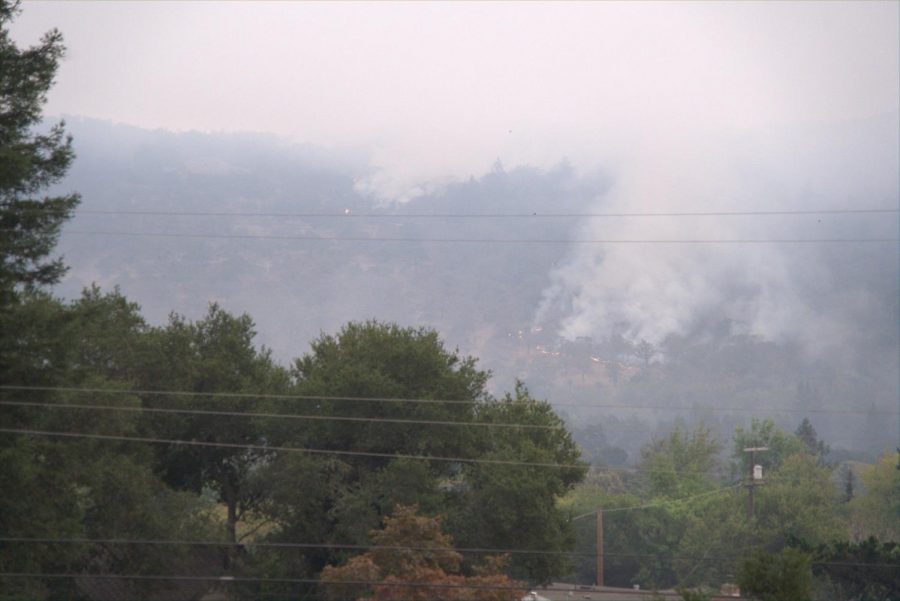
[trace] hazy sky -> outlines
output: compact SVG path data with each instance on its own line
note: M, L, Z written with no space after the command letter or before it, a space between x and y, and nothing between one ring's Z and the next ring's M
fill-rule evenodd
M275 132L306 143L365 151L383 171L370 182L384 195L400 194L418 181L484 172L499 156L507 166L525 163L548 166L565 157L584 167L630 159L645 152L668 153L689 143L699 151L725 136L771 131L786 124L839 122L898 110L898 2L629 3L489 3L91 2L26 2L12 29L17 42L27 45L52 26L63 31L69 52L50 97L47 113L82 115L153 128Z

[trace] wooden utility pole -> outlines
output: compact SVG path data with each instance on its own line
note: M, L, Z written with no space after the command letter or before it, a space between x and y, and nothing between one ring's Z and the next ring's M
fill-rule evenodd
M596 512L596 539L597 561L597 580L596 585L600 587L604 586L604 561L603 538L603 519L602 510L598 508Z
M751 447L742 449L745 452L751 452L750 466L748 484L747 482L749 496L748 505L748 519L751 520L755 517L755 488L758 480L761 480L761 468L757 474L755 456L756 452L769 451L768 447Z

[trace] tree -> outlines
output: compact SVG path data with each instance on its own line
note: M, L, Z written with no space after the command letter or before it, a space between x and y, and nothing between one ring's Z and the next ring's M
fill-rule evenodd
M579 460L580 452L567 430L548 402L534 399L522 383L518 381L514 394L507 394L501 399L487 401L478 405L478 422L486 424L523 424L531 428L485 428L479 439L479 458L500 463L472 463L462 465L459 473L451 482L448 523L456 539L468 547L507 547L538 551L566 551L574 545L574 531L567 514L558 507L557 501L583 479L588 467ZM518 554L512 558L512 575L544 583L569 571L568 558L563 554ZM507 465L506 461L530 465Z
M62 225L69 217L79 202L78 194L41 198L41 192L64 177L74 157L71 137L65 135L63 122L56 124L46 133L35 133L32 129L40 124L42 108L65 51L60 33L55 29L45 34L37 46L21 50L12 41L7 26L19 10L19 1L0 0L0 233L0 306L5 306L14 301L21 289L56 283L65 272L62 259L47 259L55 245Z
M566 551L572 543L572 528L555 501L584 476L585 466L578 460L580 452L562 422L547 402L532 399L523 385L498 400L485 391L488 374L476 368L475 360L447 351L434 331L373 322L347 324L336 336L322 336L312 344L312 352L295 362L296 392L311 397L296 402L297 409L345 419L341 421L323 420L275 435L277 440L324 449L363 451L380 456L342 456L343 473L339 493L324 518L334 523L329 537L336 542L365 544L367 532L376 527L395 504L416 504L428 511L447 513L447 526L454 539L468 547L514 547L546 551ZM512 573L543 581L567 572L564 555L521 555L512 559ZM281 523L283 530L300 531L302 524ZM429 456L458 459L428 461ZM412 455L416 458L398 458L393 455Z
M788 548L777 554L758 552L742 564L738 579L741 592L761 601L810 601L812 593L811 559L808 555L796 549Z
M643 585L668 586L676 582L686 584L684 574L694 575L698 568L697 562L689 562L691 566L683 566L681 561L672 557L678 557L687 527L708 513L704 509L712 499L707 496L693 497L711 492L718 486L715 473L719 465L718 456L722 446L702 424L689 433L678 428L666 438L654 440L641 450L642 458L638 468L642 473L640 478L645 497L659 501L659 506L640 511L640 515L614 516L612 520L630 521L642 540L641 544L649 557L640 561L640 568L634 576L635 581ZM706 568L711 566L701 561L699 567Z
M476 421L476 403L487 398L485 386L489 374L477 369L475 360L446 350L436 332L423 328L406 328L393 324L371 321L347 324L336 335L324 335L311 343L311 351L294 362L295 393L310 397L285 404L295 412L337 417L337 420L318 420L288 429L285 425L272 433L278 444L304 445L325 450L352 450L384 456L343 456L343 493L329 512L336 522L334 535L344 542L367 542L366 533L377 526L396 503L417 504L432 511L445 508L446 493L436 493L440 484L459 474L459 465L448 461L397 460L391 455L406 455L475 458L483 446L478 440L487 432L467 425Z
M0 486L5 491L16 492L0 495L0 529L6 537L85 537L84 509L75 493L77 488L72 478L64 478L59 471L60 463L72 449L61 449L44 441L21 437L5 443L0 450ZM85 555L88 545L76 547L55 545L43 546L0 543L0 564L5 572L21 572L28 573L53 572L78 563ZM67 599L72 583L45 581L39 578L17 579L1 578L0 583L0 599L7 601L22 599L42 600L57 596Z
M714 488L716 484L714 471L719 467L718 455L723 447L702 424L690 433L678 428L666 438L652 441L642 449L640 468L645 475L650 497L661 497L678 498L699 493Z
M742 450L746 448L766 446L769 450L756 454L756 462L763 466L764 474L771 470L776 469L789 457L797 453L803 452L807 449L799 438L782 430L770 419L761 419L753 417L749 431L740 426L735 429L733 457L733 469L736 475L745 475L749 473L750 467L750 454Z
M819 463L824 463L826 457L830 451L830 447L820 440L815 429L812 425L808 418L804 418L794 433L803 443L808 453L816 458Z
M872 537L859 543L843 542L835 542L815 548L812 552L817 562L813 565L813 574L820 582L818 588L822 590L821 598L845 601L894 601L900 593L900 544L891 542L883 543Z
M900 471L895 469L900 453L885 453L876 464L864 467L860 475L862 489L850 503L853 520L864 537L873 536L885 541L900 542Z
M375 547L365 553L352 558L343 565L326 567L321 576L326 597L336 601L351 598L368 601L514 601L524 594L524 584L510 580L502 571L505 561L499 557L487 557L473 576L461 575L462 556L453 548L452 538L441 530L441 518L418 515L417 508L398 505L391 516L384 519L384 528L370 532Z
M852 501L854 497L854 488L855 490L854 481L854 475L853 471L852 466L848 465L846 469L845 476L844 491L844 501L848 503Z
M750 433L739 428L735 436L735 458L744 461L743 447L761 443L769 445L771 450L757 455L758 460L772 453L763 485L756 488L756 504L755 519L749 521L746 516L747 490L737 488L697 500L693 513L677 521L684 529L676 554L688 558L705 558L700 561L675 561L675 569L680 583L689 585L722 583L733 580L734 566L731 560L737 547L761 547L771 552L780 551L793 540L801 539L813 544L819 544L845 535L846 523L842 518L838 490L833 481L830 469L818 463L815 457L807 452L797 438L779 430L770 422L754 420Z
M706 558L700 561L675 561L679 582L691 585L733 582L735 550L750 547L762 548L769 552L778 552L798 539L814 546L845 536L846 530L838 489L832 481L830 471L805 453L797 453L786 459L778 469L768 472L763 485L757 488L755 519L749 521L746 515L747 493L745 489L733 488L722 493L699 499L694 505L694 512L678 522L683 524L684 534L678 543L676 555L688 558Z
M406 328L391 324L370 321L349 323L335 335L324 335L312 342L311 352L295 360L293 373L299 394L361 398L370 400L324 399L314 404L316 411L324 414L351 417L363 415L388 420L416 420L469 422L474 420L474 404L488 397L485 388L489 374L476 368L476 359L445 350L437 332L424 328ZM395 421L371 422L321 422L314 430L316 444L325 448L348 449L371 452L456 456L464 457L471 454L475 440L472 428L435 425L423 428L421 424L403 424ZM348 458L348 462L361 468L378 468L390 463L390 458ZM447 472L448 464L433 464L432 469ZM307 403L297 408L309 409L311 404ZM410 403L401 399L427 401Z
M841 516L841 501L838 488L832 480L830 469L818 465L813 457L804 452L788 457L778 469L769 473L763 486L758 487L756 501L756 527L759 535L765 536L766 543L772 548L777 549L793 539L805 540L811 544L818 544L843 537L847 529L846 521Z
M681 526L683 533L673 553L678 557L672 562L677 582L684 586L716 586L726 583L733 583L741 548L767 542L771 537L768 531L761 532L754 524L749 523L746 517L746 492L737 488L728 488L719 493L699 498L691 503L691 512L676 522Z
M143 399L144 407L178 409L189 403L192 409L238 412L262 412L265 407L256 395L285 392L288 384L287 373L273 362L269 350L253 345L255 334L253 320L247 315L234 316L213 303L204 319L193 322L172 314L168 326L150 333L152 349L141 374L145 390L157 389L162 394L146 394ZM237 526L239 521L257 509L267 496L268 479L263 476L263 468L275 459L277 454L264 448L254 449L209 446L159 445L157 449L157 469L166 483L176 488L199 493L205 489L211 489L226 508L226 533L229 541L238 542ZM147 434L163 438L266 447L268 425L259 419L225 415L172 415L144 414L142 428ZM181 396L164 394L169 389L197 394L189 400Z
M683 532L682 523L690 516L686 508L675 501L665 502L649 507L642 507L648 501L630 493L606 491L604 485L580 485L564 499L563 504L573 514L581 517L573 522L576 532L576 551L574 571L578 582L594 582L596 577L596 519L594 515L597 509L607 510L603 518L605 559L604 564L604 581L607 586L628 587L638 583L643 588L667 588L678 582L674 569L674 556L678 555L678 545ZM641 508L631 511L621 511L625 508Z
M43 403L43 407L3 406L0 415L4 427L129 437L138 434L140 398L120 390L130 386L141 357L148 329L135 306L117 292L105 294L93 287L75 301L65 303L40 291L27 291L7 310L16 329L3 332L2 341L14 351L3 375L5 383L61 389L0 390L0 398L7 402ZM17 492L0 498L0 529L6 536L91 539L133 538L144 539L213 538L203 515L208 508L203 499L165 487L153 470L152 453L146 446L122 441L4 435L0 440L0 489ZM122 573L161 573L176 564L188 568L200 556L187 547L131 546L108 543L22 544L0 544L0 563L6 572L48 573L94 569ZM33 578L15 578L0 583L0 599L90 598L85 587L102 586L98 581ZM123 583L123 597L141 599L153 591L177 586L173 583ZM96 410L103 406L118 407L126 411Z

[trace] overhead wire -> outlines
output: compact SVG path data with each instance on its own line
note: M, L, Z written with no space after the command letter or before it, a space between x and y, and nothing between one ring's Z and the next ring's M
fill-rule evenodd
M744 216L799 216L822 215L885 214L900 213L900 208L869 207L867 208L830 208L795 210L703 211L635 212L605 212L559 213L532 212L518 213L392 213L355 212L346 210L338 212L254 212L232 211L185 211L138 209L97 209L77 208L74 214L101 215L170 216L209 217L262 217L285 218L316 218L389 219L418 218L431 219L524 218L528 219L541 218L627 218L672 217L721 217ZM49 211L44 207L12 206L11 210L26 212Z
M317 449L302 447L291 447L272 445L236 443L190 440L74 432L66 432L16 428L0 428L0 433L23 434L48 437L93 439L98 440L205 447L239 449L264 452L280 452L306 454L415 460L455 463L498 465L529 467L541 467L561 469L584 469L588 466L582 463L574 464L566 464L550 462L535 462L499 459L471 458L389 453L331 449Z
M723 244L727 245L804 244L886 243L900 242L898 237L799 238L745 239L582 239L502 238L455 238L409 237L349 236L320 236L257 234L220 234L189 232L145 232L98 230L78 230L66 229L63 233L69 235L178 238L193 239L278 240L287 241L344 242L427 243L522 244L538 244L657 245L710 245ZM0 232L8 233L16 230L9 228L0 228Z
M286 413L264 413L249 411L230 411L160 408L141 406L125 406L46 402L17 401L3 400L0 396L0 407L30 407L37 408L100 411L117 411L133 413L153 413L191 416L198 415L261 419L289 419L319 421L332 421L386 423L459 427L473 426L477 427L534 430L555 430L557 426L518 423L435 420L426 420L326 415L310 415ZM599 428L614 440L616 435L623 433L638 433L654 437L667 436L677 432L687 432L676 424L665 427L653 426L629 427L618 424L613 425L596 423L587 427Z
M461 421L367 417L254 412L250 411L233 411L190 409L181 409L135 406L120 406L62 403L0 400L0 406L33 407L101 411L209 416L240 417L262 419L277 419L323 421L337 421L371 423L383 423L440 426L459 426L481 428L508 428L550 430L558 429L558 426L531 424L496 422Z
M496 555L521 555L573 556L596 557L596 552L534 550L528 549L487 548L443 547L411 545L365 545L361 544L274 542L243 542L135 539L95 538L13 537L0 536L0 542L38 544L92 544L158 546L236 547L268 549L320 549L366 551L418 551L427 552L451 550L458 553L467 554ZM612 552L604 554L611 557L640 558L656 557L653 553L622 553ZM672 559L694 560L699 558L691 556L668 556Z
M255 577L220 575L166 575L144 574L114 574L63 572L51 573L29 572L0 572L0 577L41 578L89 578L112 579L193 581L212 581L224 583L259 582L289 584L331 584L336 586L345 585L384 586L412 588L459 589L498 590L522 590L526 587L519 586L478 584L435 583L394 580L342 580L338 582L311 578L259 577Z
M13 543L56 544L101 544L124 545L164 545L242 547L268 549L323 549L365 551L377 550L418 551L438 551L447 549L442 547L407 545L373 545L330 543L264 542L240 541L236 543L225 541L173 540L159 539L79 538L26 537L0 536L0 542ZM517 549L479 548L464 548L454 547L453 551L460 553L483 554L518 554L563 556L574 555L592 555L579 552Z
M490 590L523 590L524 586L475 583L451 583L419 582L403 580L370 580L366 579L334 581L316 578L252 577L224 575L176 575L57 572L53 573L37 572L0 572L0 577L27 578L84 578L189 581L244 582L259 582L289 584L343 585L388 586L411 588ZM898 568L896 563L841 562L811 561L812 565L853 567ZM542 591L567 592L573 590L572 586L566 587L541 587ZM703 559L723 563L731 563L725 558L721 556ZM646 591L633 591L645 595ZM680 558L668 557L674 560Z
M648 468L639 466L629 467L591 466L585 462L570 464L500 459L472 458L390 453L341 449L321 449L278 445L223 442L107 434L0 427L0 433L31 435L51 438L82 439L176 445L211 448L226 448L265 452L279 452L318 455L328 455L428 461L455 463L533 467L564 469L583 469L591 467L595 472L608 473L649 474L658 473L697 476L711 478L720 478L725 473L721 470L676 470ZM786 477L780 479L798 482L820 482L818 478L804 477ZM779 479L774 477L769 480Z
M321 543L240 542L151 539L89 538L18 537L0 536L0 542L38 544L96 544L100 545L187 546L260 548L273 549L324 549L366 551L451 551L459 553L491 555L518 554L537 555L597 557L597 552L532 550L528 549L442 547L414 545L377 545ZM698 560L705 561L734 560L744 555L724 556L720 554L716 557L684 555L666 555L666 559L690 561ZM604 556L631 559L660 557L655 553L634 553L604 552ZM818 565L863 565L879 567L895 567L896 564L873 562L813 562ZM759 549L759 544L740 548L743 551Z
M139 406L103 405L51 402L38 402L0 399L0 407L23 407L72 410L103 411L173 415L223 417L262 419L282 419L302 421L330 421L360 423L376 423L457 427L493 428L531 430L557 430L559 426L510 422L489 422L413 419L403 419L355 416L298 414L286 413L272 413L248 411L233 411L167 408ZM663 435L673 433L679 429L656 430L649 428L627 428L616 425L615 432L635 432L654 435Z
M439 425L514 428L554 430L557 426L503 422L474 422L443 420L418 420L369 417L315 415L302 415L287 413L269 413L249 411L233 411L145 407L141 406L123 406L8 400L0 399L0 406L99 411L120 411L136 413L166 414L285 419L305 419L424 425L429 424ZM229 398L275 397L281 399L291 399L296 395L271 395L248 393L196 393L185 391L148 391L124 389L0 385L0 390L17 390L90 393L127 394L152 394L209 397L223 396ZM623 468L595 466L600 471L631 473L645 471L637 467ZM349 400L381 400L373 397L310 397L317 400L323 398ZM250 445L251 448L288 451L303 451L298 448L278 448L266 445ZM305 449L309 453L329 452L366 454L364 452L335 450ZM204 445L241 446L237 443L201 441ZM176 439L166 439L170 444L191 444L199 442ZM427 399L383 399L399 401L446 402ZM80 433L58 433L39 431L48 435L76 436ZM460 458L421 457L416 458L455 461ZM628 429L629 431L654 433L651 428ZM707 476L715 476L711 472L678 472L681 473L697 473ZM655 431L656 436L671 433L667 430L663 432ZM83 433L84 436L98 436L90 433ZM469 403L471 401L445 401ZM33 433L30 429L22 433ZM306 401L309 397L301 397Z
M597 557L597 552L542 550L515 548L468 547L446 547L423 545L393 545L293 542L241 541L167 539L60 537L40 537L6 536L0 535L0 542L7 543L46 544L87 544L110 545L232 547L271 549L322 549L364 551L419 551L426 552L451 550L456 553L490 555L520 554L533 555ZM882 567L898 567L893 563L868 562L818 561L813 563L819 565L860 565ZM637 558L649 558L658 557L659 553L626 553L614 552L603 552L606 557ZM696 560L711 561L717 559L692 555L665 555L666 559L692 561ZM740 551L750 551L762 548L759 544L740 547ZM596 511L572 518L572 522L587 515L596 515ZM744 555L733 555L731 559L742 557ZM720 492L726 489L718 489L710 492Z
M179 390L161 390L59 386L14 385L5 384L0 386L0 390L114 394L177 396L186 397L283 400L339 401L377 403L447 404L466 405L486 405L493 401L485 400L405 398L392 397L320 395L238 392L202 392ZM574 407L604 409L715 412L822 413L876 415L896 415L899 411L874 409L851 409L838 407L816 408L800 408L796 409L761 407L683 406L588 403L579 403L553 402L552 407ZM501 398L492 400L502 404L505 401Z

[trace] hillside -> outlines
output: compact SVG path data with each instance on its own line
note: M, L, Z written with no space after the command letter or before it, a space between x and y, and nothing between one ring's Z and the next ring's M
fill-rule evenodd
M387 204L362 192L358 184L371 170L363 159L254 134L179 134L77 119L69 121L79 156L62 188L78 190L84 199L78 216L66 226L60 247L72 269L56 292L71 298L93 281L106 288L119 286L153 323L163 323L170 311L198 318L211 300L253 316L261 339L284 363L304 352L310 339L352 320L377 319L436 328L450 346L478 357L495 375L492 385L504 390L518 377L567 413L577 429L606 420L606 436L633 457L638 447L627 432L611 432L611 418L634 419L647 434L666 427L676 416L703 420L725 438L747 415L720 409L752 406L792 428L809 412L820 432L836 446L876 454L889 444L896 428L878 412L897 410L897 255L874 245L815 246L768 253L789 273L779 300L801 308L810 324L830 320L832 338L820 347L788 334L763 335L749 331L752 322L734 319L733 307L751 302L744 285L732 280L729 270L708 276L722 298L692 321L690 329L651 341L651 356L641 360L636 353L639 329L624 321L593 336L562 337L582 298L561 286L579 264L581 245L569 241L585 237L585 219L561 216L602 211L613 180L602 174L578 174L564 162L549 171L523 167L507 170L498 162L485 175L443 185L403 203ZM871 221L823 222L818 225L839 233L871 231ZM859 413L836 415L817 410L851 407ZM599 409L595 405L630 405L635 411ZM609 239L626 233L610 220Z

